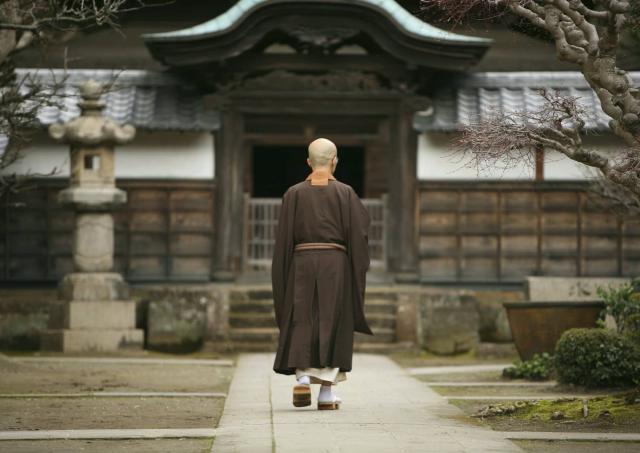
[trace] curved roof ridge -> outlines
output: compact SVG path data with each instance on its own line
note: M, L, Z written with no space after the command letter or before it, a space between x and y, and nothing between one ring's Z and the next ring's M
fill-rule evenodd
M309 2L328 3L346 3L357 4L378 10L385 14L399 27L403 29L409 34L424 39L439 41L481 45L485 46L491 43L490 39L469 36L453 33L440 29L425 22L413 15L393 0L305 0ZM142 35L143 39L150 41L160 41L172 39L191 38L199 35L206 36L223 33L231 29L253 11L268 4L286 3L292 0L240 0L228 10L222 14L203 23L183 29L169 32L146 34Z

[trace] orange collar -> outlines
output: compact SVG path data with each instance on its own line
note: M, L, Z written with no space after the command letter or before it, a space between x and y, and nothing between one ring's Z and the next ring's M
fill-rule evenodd
M311 185L316 186L324 186L328 185L328 180L337 180L329 171L325 170L314 170L306 179L307 181L311 181Z

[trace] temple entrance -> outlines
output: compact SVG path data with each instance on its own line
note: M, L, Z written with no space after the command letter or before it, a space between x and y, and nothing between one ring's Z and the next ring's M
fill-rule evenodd
M252 198L280 198L289 187L304 180L310 171L306 161L307 154L306 145L294 146L286 145L282 146L276 145L268 146L254 146L252 150ZM336 170L335 175L338 180L350 185L361 198L364 193L365 154L363 146L339 146L339 163Z
M307 153L306 145L268 145L252 145L250 155L250 180L247 185L251 190L245 194L245 253L244 260L246 272L266 272L270 267L281 204L281 197L289 187L304 180L308 175L310 170L306 163ZM372 269L382 271L386 270L386 249L385 245L386 231L386 196L379 196L375 198L367 198L366 180L368 150L362 145L350 145L342 146L338 144L338 154L339 162L335 173L336 179L350 185L362 199L371 216L371 225L369 238Z

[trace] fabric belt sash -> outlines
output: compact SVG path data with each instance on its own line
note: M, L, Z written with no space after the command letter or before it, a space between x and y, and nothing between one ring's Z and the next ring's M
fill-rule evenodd
M343 245L335 243L301 243L294 246L294 251L315 250L341 250L345 252L347 251L347 248Z

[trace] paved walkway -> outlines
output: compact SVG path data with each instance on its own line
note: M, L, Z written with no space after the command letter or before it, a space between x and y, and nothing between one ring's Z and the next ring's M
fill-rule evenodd
M413 378L404 370L387 357L375 355L356 355L354 359L354 373L349 374L348 381L339 385L337 392L345 402L339 411L316 411L315 404L308 408L296 409L291 405L293 377L275 375L271 370L273 358L272 354L248 354L240 356L214 443L212 451L216 453L243 452L332 452L366 453L411 452L479 452L523 452L499 433L472 423L458 409L425 385ZM318 386L314 386L314 404Z
M137 365L148 365L152 364L159 365L194 365L223 366L228 367L233 366L233 360L215 359L185 359L163 358L137 358L115 357L71 357L58 356L54 357L10 357L11 361L30 363L28 362L43 363L62 363L97 364L113 364L120 365L124 364Z

